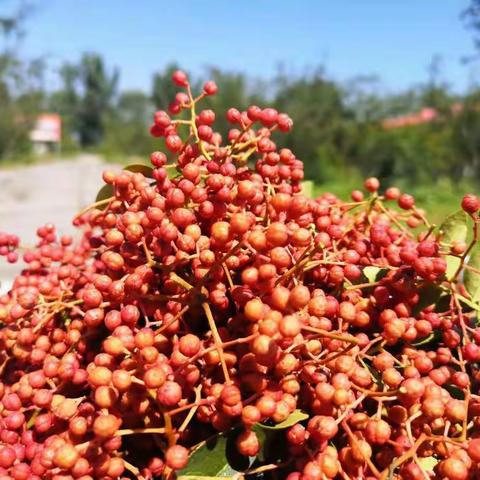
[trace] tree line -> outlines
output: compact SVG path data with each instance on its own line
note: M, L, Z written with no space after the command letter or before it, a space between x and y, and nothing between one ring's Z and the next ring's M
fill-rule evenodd
M462 95L454 94L439 74L439 61L434 59L424 82L403 92L392 94L378 94L378 79L365 77L342 83L334 80L320 67L300 75L279 74L271 81L258 81L240 73L234 73L215 68L193 78L200 85L206 78L216 80L220 93L208 100L216 111L226 111L231 106L246 107L250 104L269 105L288 113L294 120L294 129L278 141L292 149L305 163L307 177L323 183L341 175L377 176L387 183L427 184L444 177L455 181L478 182L480 171L480 86L474 86ZM176 90L169 79L177 65L168 65L153 75L149 91L119 89L120 72L97 53L84 53L78 61L65 63L58 71L58 87L54 91L46 87L45 74L48 65L42 60L27 61L21 58L16 47L22 36L22 15L20 11L15 18L0 18L1 45L0 60L0 162L27 155L31 146L27 136L38 112L58 112L63 118L63 149L68 150L95 150L107 155L145 156L158 147L158 140L149 136L148 128L153 112L158 109L166 109ZM431 108L437 113L431 122L394 128L384 128L383 119L419 112L423 108ZM474 29L480 30L479 2L475 0L465 17ZM216 126L223 135L228 132L226 118L219 117Z

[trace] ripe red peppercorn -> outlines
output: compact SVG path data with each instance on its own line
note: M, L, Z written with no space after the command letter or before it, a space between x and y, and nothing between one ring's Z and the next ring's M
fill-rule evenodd
M188 80L187 76L184 72L180 70L176 70L172 75L172 81L177 85L181 87L186 87L188 84Z
M183 145L181 138L177 135L173 134L172 135L168 135L166 138L166 145L169 150L174 153L178 152L182 149Z
M167 449L165 455L165 459L167 466L174 470L179 470L183 468L187 465L188 459L188 450L184 447L180 445L173 445Z
M463 198L461 203L462 209L466 212L470 214L473 214L477 212L480 208L480 200L476 195L470 194L466 194Z
M378 179L374 177L371 177L367 179L364 184L365 188L372 193L377 191L380 187L380 183Z
M107 414L98 416L93 423L93 431L96 436L104 438L112 437L118 429L120 424L120 419L111 414Z
M303 184L303 164L290 149L280 147L281 133L290 130L293 122L287 113L250 104L243 112L231 107L226 116L232 128L222 136L215 128L216 112L200 105L218 90L215 82L206 82L201 93L191 91L187 74L176 70L171 79L179 88L167 110L154 113L151 134L165 139L165 145L150 155L151 166L135 165L102 174L106 185L97 201L74 218L82 236L60 236L51 223L39 227L34 247L23 246L17 236L0 232L0 257L15 262L20 252L26 264L0 299L0 336L2 372L0 380L0 478L13 480L121 478L126 474L148 479L176 474L188 464L189 449L218 432L217 441L235 434L236 449L263 468L259 433L269 430L286 444L277 450L275 476L292 480L322 480L343 477L371 480L392 471L399 479L416 480L426 476L416 460L433 456L439 460L431 476L448 479L474 479L480 462L480 403L476 392L480 377L480 329L475 326L475 250L468 251L470 234L449 231L449 222L435 230L413 197L393 186L381 193L379 179L371 177L346 200L324 191L311 198ZM476 222L480 199L469 193L461 206ZM462 257L468 254L453 277L450 272L451 256ZM374 195L366 202L364 189Z
M407 210L411 209L414 205L414 199L411 195L407 194L402 194L398 199L398 203L399 207L405 210Z
M203 89L206 95L213 95L217 93L218 89L218 88L216 83L212 81L209 81L205 83Z
M182 397L182 390L179 384L175 382L171 381L167 381L163 383L157 391L157 399L159 402L161 404L168 407L172 407L178 405Z

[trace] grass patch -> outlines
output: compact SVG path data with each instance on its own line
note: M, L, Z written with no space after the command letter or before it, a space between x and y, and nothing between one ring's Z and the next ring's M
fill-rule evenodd
M461 182L456 184L447 178L440 178L435 183L424 185L411 185L405 184L399 186L403 191L412 195L416 198L416 206L425 210L430 221L437 224L441 223L447 215L459 209L462 197L467 193L476 193L476 188L470 182ZM317 196L325 192L331 192L343 200L349 200L352 190L357 189L363 190L362 186L363 182L358 176L353 173L351 174L340 174L338 179L315 185L314 191Z

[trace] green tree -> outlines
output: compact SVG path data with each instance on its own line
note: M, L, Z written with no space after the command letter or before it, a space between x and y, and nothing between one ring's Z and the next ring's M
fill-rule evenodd
M166 110L178 91L178 87L173 84L171 79L172 75L178 68L177 64L171 63L164 68L163 71L155 73L152 79L152 84L151 97L153 104L156 109L161 109Z
M207 98L205 102L205 107L213 109L217 114L215 127L222 135L226 135L231 126L226 119L226 114L229 108L234 107L244 111L250 104L257 104L262 108L268 103L263 92L260 84L251 81L244 75L240 73L225 72L217 68L210 68L204 77L214 80L218 87L218 94ZM198 88L202 88L202 83L198 82Z
M79 65L78 73L78 77L82 94L79 101L76 120L80 143L83 146L87 146L98 145L102 139L104 134L104 128L105 116L111 112L112 103L117 89L119 77L118 69L109 73L102 58L97 54L92 53L88 54L84 54Z
M80 100L80 95L77 91L76 85L78 73L78 67L71 64L63 64L59 71L59 75L62 85L61 89L52 93L49 97L48 101L49 109L60 114L62 119L62 149L71 147L75 148L78 143L78 135L76 129L77 113Z
M319 180L326 180L334 168L345 165L346 153L350 147L349 123L353 120L353 112L347 107L343 93L336 83L326 78L323 72L319 70L311 76L292 80L283 76L277 79L278 91L274 102L278 110L288 112L294 121L294 129L286 135L285 142L305 163L306 172L309 177Z
M462 176L478 179L480 172L480 112L479 108L480 102L480 89L476 89L466 96L463 100L463 107L460 113L454 118L453 125L453 145L454 151L458 160L455 164L456 172L457 177Z
M149 135L149 122L152 116L153 108L149 97L141 91L133 90L121 93L114 107L113 113L108 118L106 132L102 147L102 150L108 155L141 155L147 156L151 151L155 150L155 142L158 141Z
M28 11L26 8L22 7L10 14L0 16L0 104L1 108L0 123L0 159L28 153L30 148L29 133L34 123L35 117L42 107L44 99L42 79L45 66L43 61L37 60L27 61L21 58L20 53L21 41L24 35L24 26Z
M474 32L474 46L476 50L480 52L480 0L471 0L470 4L466 10L462 13L462 17L466 23L467 27L471 28ZM478 56L474 57L474 58L478 59Z
M454 96L450 93L448 84L442 77L442 58L438 55L434 55L431 60L427 68L428 75L428 79L426 83L420 87L420 99L423 107L433 108L440 116L440 118L450 115L452 106L455 100Z
M104 137L107 118L112 112L117 91L119 76L119 72L115 69L110 72L101 56L95 53L84 53L78 64L66 63L60 68L60 75L63 85L61 90L52 95L51 104L64 118L67 126L77 138L79 143L83 147L98 146Z

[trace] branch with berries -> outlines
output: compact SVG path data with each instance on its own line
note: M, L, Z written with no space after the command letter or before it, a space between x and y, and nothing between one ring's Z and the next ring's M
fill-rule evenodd
M103 172L104 185L95 202L83 209L73 220L79 231L79 240L59 235L52 224L37 229L38 244L24 247L16 236L0 232L0 255L10 262L24 262L9 292L0 297L0 477L7 479L192 479L217 477L304 480L344 479L472 479L480 476L480 331L477 318L480 307L479 197L465 195L460 207L437 228L411 196L395 187L383 189L378 179L371 177L345 201L327 192L312 198L302 192L303 164L291 150L276 145L294 124L287 114L253 105L242 112L232 107L225 113L231 127L225 139L214 129L217 112L201 108L204 99L217 93L215 82L207 82L196 97L185 72L176 71L171 80L181 89L167 109L155 113L150 132L166 147L150 154L150 165L131 165L122 170Z

